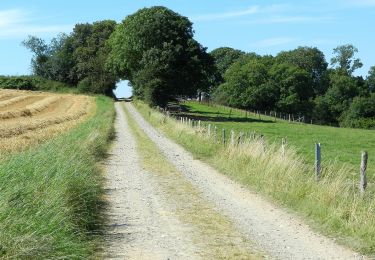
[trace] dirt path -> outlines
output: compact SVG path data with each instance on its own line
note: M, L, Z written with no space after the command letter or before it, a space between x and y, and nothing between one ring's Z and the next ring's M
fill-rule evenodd
M235 223L237 228L251 240L255 242L273 257L279 259L361 259L362 257L348 249L338 245L333 241L314 232L298 218L275 206L271 203L263 199L259 196L243 188L201 161L194 160L191 154L156 130L148 123L144 120L131 104L127 103L127 109L131 112L132 116L149 137L159 148L168 160L182 173L187 177L194 186L198 188L209 201L216 205L217 209L229 218ZM124 141L130 146L132 142L130 135Z
M117 139L112 148L110 158L106 166L107 170L107 181L106 186L107 198L110 203L107 215L108 219L108 233L105 238L109 247L103 258L128 259L194 259L198 258L195 252L197 251L189 235L189 228L181 223L173 214L169 214L172 210L168 206L165 200L165 196L158 187L155 177L150 173L144 170L141 166L137 152L135 139L131 132L124 112L118 103L116 103L117 118L115 124L117 135Z

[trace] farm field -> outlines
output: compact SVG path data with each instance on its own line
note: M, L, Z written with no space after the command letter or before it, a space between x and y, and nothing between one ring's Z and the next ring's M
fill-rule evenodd
M0 158L10 152L23 150L31 144L35 144L48 139L70 129L85 119L91 113L93 113L95 106L94 98L88 96L24 91L4 89L0 91Z
M288 145L292 146L297 152L300 155L312 166L314 162L314 143L321 143L322 147L322 154L323 166L329 164L335 163L344 164L351 168L353 172L353 178L358 179L361 151L369 151L368 177L372 179L375 172L375 162L371 159L375 157L375 131L370 130L358 129L341 128L308 124L294 123L279 119L275 123L273 117L261 115L261 118L251 113L246 114L235 109L219 106L209 106L205 104L196 102L186 102L184 104L186 111L181 115L198 120L202 120L202 124L210 124L217 127L221 132L222 127L227 130L227 138L231 129L238 133L242 131L248 134L254 132L259 135L264 135L267 142L281 145L282 138L286 138Z

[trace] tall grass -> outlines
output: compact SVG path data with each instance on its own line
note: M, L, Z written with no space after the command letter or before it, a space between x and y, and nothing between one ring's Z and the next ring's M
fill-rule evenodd
M96 97L97 109L94 116L71 131L59 137L34 148L10 156L0 162L0 257L6 258L29 259L38 259L65 258L70 259L87 258L93 255L97 242L96 234L100 228L101 218L102 179L97 162L104 154L110 138L113 134L113 121L114 115L113 102L108 98Z
M305 162L303 158L297 154L296 149L291 146L287 147L284 156L281 151L279 145L268 143L259 138L247 139L244 143L224 146L218 142L214 143L214 136L208 136L206 128L192 128L182 124L175 120L167 118L160 113L151 109L141 102L136 102L136 106L146 119L173 139L182 145L197 157L206 161L223 173L246 186L263 194L282 205L291 209L303 217L315 228L326 234L335 236L338 241L349 246L355 250L371 255L375 254L375 195L374 186L371 186L363 196L358 191L357 183L346 177L350 174L348 167L333 163L328 166L324 167L321 180L317 183L314 178L313 167Z

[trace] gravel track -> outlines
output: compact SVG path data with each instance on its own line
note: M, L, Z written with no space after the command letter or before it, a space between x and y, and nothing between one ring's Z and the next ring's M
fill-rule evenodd
M360 255L311 230L302 220L285 210L278 207L254 193L242 187L203 162L194 159L191 154L159 132L147 122L143 118L130 103L125 104L135 120L148 136L159 148L168 160L198 188L208 200L216 205L217 209L235 223L237 229L276 259L363 259ZM122 144L117 149L126 146L130 146L127 150L132 150L134 143L130 135L126 134L118 141ZM128 162L129 166L136 165L136 157L133 153L129 158L134 162ZM125 126L120 126L120 130L124 133L128 132ZM125 195L122 203L128 203ZM142 172L139 168L134 170ZM150 207L145 203L144 207ZM124 215L128 209L124 209ZM112 185L119 185L117 182Z
M198 259L197 249L189 236L190 232L190 227L180 222L166 201L164 192L158 188L156 177L142 168L137 151L136 142L127 122L126 116L119 103L115 103L117 116L115 123L117 138L111 150L110 157L106 165L106 198L109 203L107 212L108 230L105 239L108 245L104 257L110 259Z

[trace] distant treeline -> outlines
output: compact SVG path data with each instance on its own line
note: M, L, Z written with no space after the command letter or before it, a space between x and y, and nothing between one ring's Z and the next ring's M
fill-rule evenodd
M318 48L310 47L302 47L289 51L284 51L275 56L261 56L254 53L247 53L230 48L217 48L210 53L214 57L217 70L216 80L217 84L209 90L213 100L219 103L235 107L259 110L276 111L288 114L299 114L323 124L330 124L348 127L375 128L375 67L371 68L367 78L353 76L353 72L362 66L361 61L354 56L358 49L351 45L343 45L334 49L335 56L331 59L332 68L329 68L323 53Z
M149 8L144 8L127 17L119 24L110 20L75 25L72 33L59 35L48 44L42 39L31 36L22 43L33 52L32 66L34 75L47 79L62 82L82 92L101 93L111 95L117 81L121 79L129 80L134 96L154 106L165 106L167 102L180 97L195 97L204 93L215 102L230 106L248 109L275 111L287 114L299 114L320 123L354 127L373 128L375 124L375 67L371 68L366 78L353 76L354 71L363 65L355 56L358 50L350 44L335 47L330 68L323 53L316 47L300 47L294 50L281 52L275 56L268 55L264 56L224 47L209 52L193 38L194 31L188 18L180 15L167 8L158 6Z

